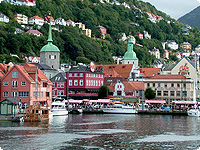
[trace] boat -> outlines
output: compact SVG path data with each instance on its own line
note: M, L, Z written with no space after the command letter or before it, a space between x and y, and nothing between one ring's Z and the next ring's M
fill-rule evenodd
M196 96L197 86L197 74L196 72L195 75L195 79L193 85L194 85L193 96L194 108L188 110L187 112L188 116L200 117L200 111L198 107L198 103L196 99L197 95ZM196 60L195 62L195 69L196 67ZM197 72L197 70L195 71Z
M118 114L134 114L138 113L138 110L133 107L133 106L121 104L113 104L115 105L110 105L105 108L102 108L103 112L103 113Z
M50 115L55 116L59 116L68 115L68 110L66 108L65 103L66 102L57 100L53 102L52 101L52 105L50 111Z
M23 117L24 122L37 122L48 121L49 119L49 109L46 107L38 106L34 106L36 107L31 106L28 110L27 113L24 114Z

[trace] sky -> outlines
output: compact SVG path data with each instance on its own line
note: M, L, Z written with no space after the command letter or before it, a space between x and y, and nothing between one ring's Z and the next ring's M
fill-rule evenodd
M148 2L156 7L156 9L160 10L160 11L164 12L169 15L173 18L177 20L179 18L183 16L189 12L193 10L200 5L200 0L142 0L140 1Z

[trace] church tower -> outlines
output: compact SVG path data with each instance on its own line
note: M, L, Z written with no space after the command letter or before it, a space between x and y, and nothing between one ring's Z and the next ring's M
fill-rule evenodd
M134 45L133 40L134 39L130 38L128 40L127 47L127 51L124 56L122 60L122 64L133 64L134 68L137 68L138 66L138 59L135 52L133 50L133 43Z
M48 44L42 47L42 49L40 51L40 64L45 64L53 68L53 69L57 69L58 70L60 66L60 52L59 48L52 43L53 42L52 37L52 32L51 25L49 22L49 30L48 41L47 39Z

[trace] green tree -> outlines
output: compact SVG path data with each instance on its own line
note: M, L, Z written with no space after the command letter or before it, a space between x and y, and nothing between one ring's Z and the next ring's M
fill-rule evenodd
M98 91L98 98L104 98L108 96L110 92L109 88L105 85L104 85L100 87Z
M144 95L145 93L145 97L148 99L152 99L155 98L156 95L154 89L153 91L150 87L146 89Z

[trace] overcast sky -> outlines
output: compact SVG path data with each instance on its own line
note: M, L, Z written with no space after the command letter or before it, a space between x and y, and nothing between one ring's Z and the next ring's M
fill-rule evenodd
M155 6L156 8L157 9L163 12L164 12L172 17L172 18L177 19L189 12L191 11L200 5L200 0L140 0L143 1L148 2Z

